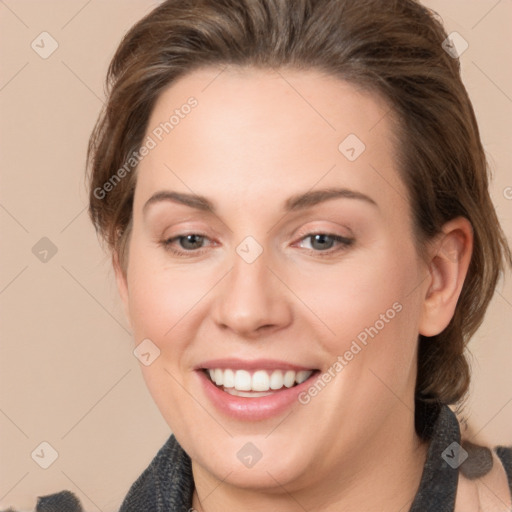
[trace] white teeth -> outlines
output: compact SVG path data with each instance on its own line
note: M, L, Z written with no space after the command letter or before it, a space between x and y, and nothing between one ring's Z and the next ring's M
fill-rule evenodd
M267 372L263 370L259 370L254 373L252 377L252 391L269 391L270 378Z
M300 371L298 372L297 373L295 379L297 383L298 384L299 384L307 380L312 373L311 371Z
M247 392L239 391L235 389L225 389L224 391L232 395L237 396L254 398L256 397L267 396L273 394L272 392Z
M283 379L283 374L280 370L276 370L272 372L270 379L270 389L276 390L282 388L284 384Z
M215 369L214 374L214 382L218 385L223 385L223 380L224 372L220 369Z
M244 370L237 370L235 374L235 389L242 391L250 391L252 383L251 380L251 376L249 372Z
M295 383L295 376L296 372L290 370L286 372L284 376L284 385L288 388L292 387Z
M233 370L228 369L224 371L223 382L223 384L225 388L234 388L235 386L235 375Z
M209 369L208 373L212 381L219 386L224 386L224 390L237 396L264 396L272 393L263 393L270 390L281 390L283 387L290 388L296 384L300 384L308 379L312 374L313 370L304 370L296 372L292 370L283 371L279 370L270 371L264 370L258 370L252 373L245 370L217 369ZM248 393L237 393L239 392L250 392Z

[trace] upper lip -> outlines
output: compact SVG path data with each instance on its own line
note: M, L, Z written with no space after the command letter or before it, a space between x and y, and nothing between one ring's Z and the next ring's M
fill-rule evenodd
M270 359L260 359L246 360L231 358L224 358L220 359L215 359L202 362L195 367L196 370L211 369L216 369L251 370L275 370L279 369L286 370L302 371L307 370L314 370L315 368L311 366L304 366L280 360Z

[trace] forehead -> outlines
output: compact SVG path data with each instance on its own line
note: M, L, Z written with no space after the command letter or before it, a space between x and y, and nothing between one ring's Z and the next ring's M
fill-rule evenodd
M281 203L283 198L314 187L341 186L355 189L384 201L392 202L407 195L396 168L395 146L389 105L377 95L372 95L340 79L314 71L268 70L229 67L200 69L181 78L161 94L152 111L145 135L156 144L139 165L136 203L162 187L197 193L242 206L246 200L272 200Z

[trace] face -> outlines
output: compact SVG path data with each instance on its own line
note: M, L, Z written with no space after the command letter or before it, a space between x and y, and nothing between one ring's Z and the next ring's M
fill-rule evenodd
M149 150L138 167L126 278L117 274L137 345L144 340L155 360L141 369L153 398L177 438L199 470L238 486L272 489L284 484L290 490L313 483L349 460L356 469L372 459L373 454L405 428L413 431L413 402L416 371L416 343L419 330L425 268L415 249L408 195L397 169L389 108L383 101L341 80L312 72L212 69L196 71L172 85L160 97L153 110L145 136Z

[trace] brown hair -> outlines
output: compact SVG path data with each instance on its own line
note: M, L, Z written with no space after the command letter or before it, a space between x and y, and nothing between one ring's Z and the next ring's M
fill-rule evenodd
M439 232L444 223L458 216L469 218L474 232L474 250L468 273L452 320L443 332L431 338L419 337L416 401L452 404L463 398L469 387L469 367L464 353L467 342L481 324L505 261L512 263L512 257L489 195L487 165L473 109L461 79L459 61L448 54L441 46L447 35L434 13L412 0L169 0L164 2L136 24L124 37L110 65L107 76L108 101L89 140L88 161L90 172L90 214L97 230L123 263L126 259L125 248L130 234L133 196L136 180L136 161L126 167L131 155L141 146L151 111L160 93L180 77L200 67L216 65L250 66L268 68L315 69L343 79L385 97L398 121L400 173L408 189L420 254L428 240ZM104 186L123 165L126 172L106 192Z

